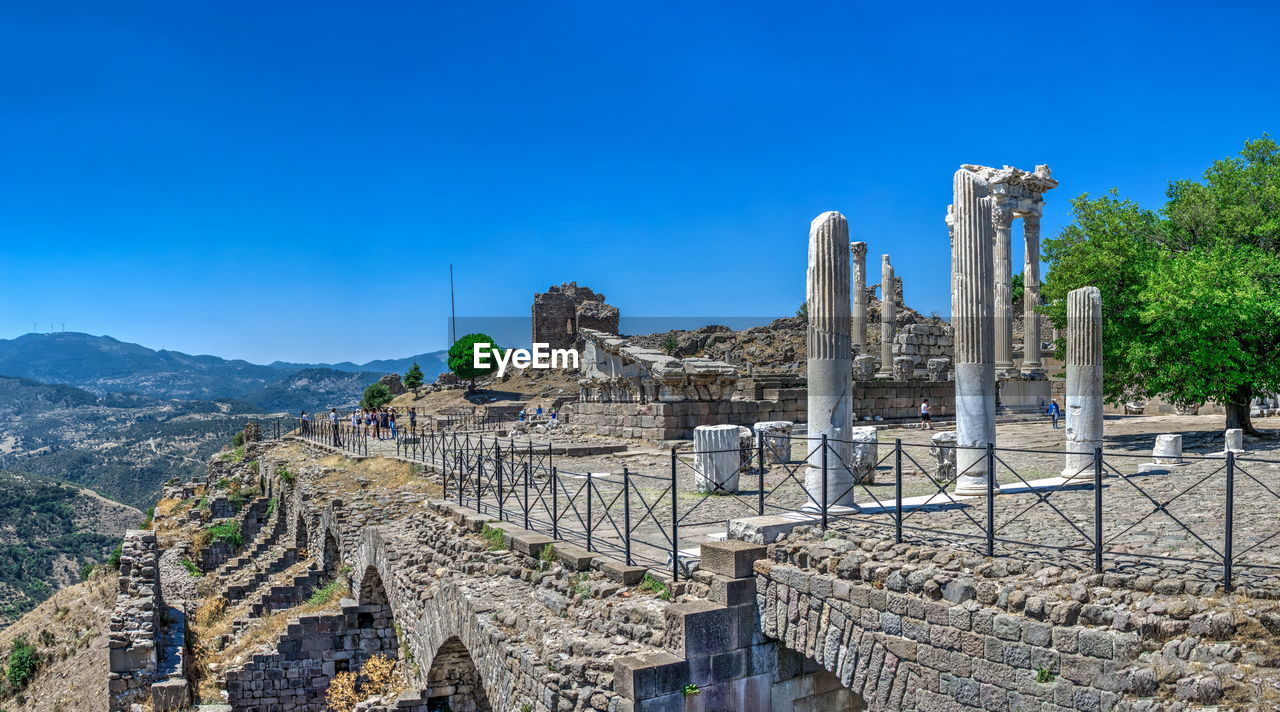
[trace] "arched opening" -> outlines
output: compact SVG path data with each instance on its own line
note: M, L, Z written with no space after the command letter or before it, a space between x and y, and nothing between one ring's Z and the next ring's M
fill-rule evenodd
M295 533L295 547L299 550L300 558L305 558L306 551L309 545L309 538L308 529L305 518L300 512L296 520Z
M376 604L383 605L389 602L381 576L374 566L369 566L362 577L358 599L358 604L362 606Z
M445 641L437 652L427 676L427 687L424 694L429 712L493 712L485 691L482 680L469 652L460 639L455 636Z
M325 535L322 564L325 575L330 578L336 576L340 565L338 543L332 532L327 531Z

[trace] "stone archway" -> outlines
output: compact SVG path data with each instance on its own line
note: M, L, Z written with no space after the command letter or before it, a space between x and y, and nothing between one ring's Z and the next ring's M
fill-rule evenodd
M481 677L468 649L457 636L447 638L436 653L426 677L426 687L422 696L426 699L428 712L493 712Z
M359 591L357 600L359 605L387 605L389 601L381 575L375 565L369 565L361 578Z

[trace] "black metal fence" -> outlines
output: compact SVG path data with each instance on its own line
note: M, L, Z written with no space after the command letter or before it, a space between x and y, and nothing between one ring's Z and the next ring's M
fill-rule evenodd
M1178 475L1130 471L1134 462L1151 460L1149 455L1095 451L1082 454L1083 463L1063 473L1063 451L1007 448L795 438L804 452L796 458L779 437L763 435L737 449L693 452L671 448L666 472L576 472L557 463L553 446L500 437L486 420L472 431L419 426L394 438L394 456L430 466L441 476L446 497L504 521L549 534L623 562L669 569L674 579L687 575L689 562L697 558L696 545L734 519L774 514L807 515L820 529L864 524L891 530L895 541L946 542L989 556L1038 550L1051 558L1075 557L1095 571L1136 571L1146 564L1178 569L1185 576L1187 565L1200 565L1202 575L1230 592L1244 571L1252 581L1267 581L1280 572L1280 544L1267 548L1280 533L1280 483L1264 470L1280 462L1231 452L1215 456L1183 456L1186 465L1167 468ZM300 436L358 454L369 454L370 436L362 427L324 422L301 424ZM981 483L978 493L960 497L952 490L960 480L973 475ZM1249 487L1243 498L1236 489L1243 483ZM962 470L955 466L957 459L970 463Z

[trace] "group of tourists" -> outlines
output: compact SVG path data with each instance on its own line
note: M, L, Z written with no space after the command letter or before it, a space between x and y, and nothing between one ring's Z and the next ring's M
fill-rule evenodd
M401 417L394 408L357 408L345 417L350 426L352 435L382 440L395 440L399 438ZM327 416L329 421L334 446L341 446L340 428L339 424L345 419L335 408L331 408ZM316 426L307 411L303 410L299 416L300 427L304 435L309 435ZM411 432L416 430L417 422L416 409L411 407L407 411L408 426Z
M530 413L526 408L522 408L518 414L518 422L525 422L532 416L540 420L543 417L544 411L541 405L538 405L534 412ZM558 420L558 410L554 406L549 413L550 420Z

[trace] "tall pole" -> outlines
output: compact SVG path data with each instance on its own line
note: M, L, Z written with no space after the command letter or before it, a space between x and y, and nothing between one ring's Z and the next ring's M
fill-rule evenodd
M454 288L453 267L451 263L449 267L450 281L451 315L450 324L450 346L457 341L456 334L456 320Z

